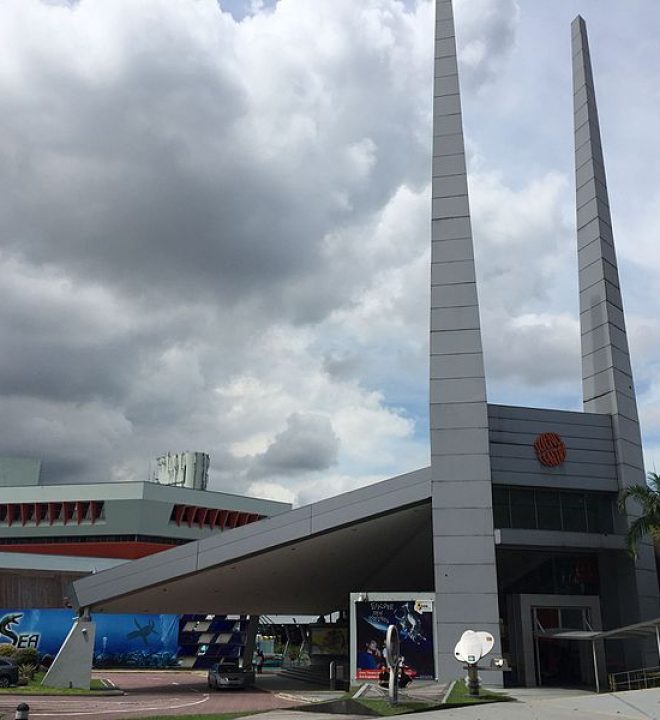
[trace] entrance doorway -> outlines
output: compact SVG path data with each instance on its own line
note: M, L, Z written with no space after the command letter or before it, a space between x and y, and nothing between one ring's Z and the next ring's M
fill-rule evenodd
M508 596L508 609L511 657L517 676L517 682L528 687L543 685L568 687L593 686L595 679L593 675L593 658L590 643L561 640L553 636L560 632L583 632L602 630L599 597L583 595L522 594ZM596 648L600 668L605 668L603 647ZM604 675L600 681L606 682Z
M534 632L536 681L539 686L580 687L593 685L593 671L588 644L568 641L553 637L554 633L562 631L593 631L589 607L531 607Z

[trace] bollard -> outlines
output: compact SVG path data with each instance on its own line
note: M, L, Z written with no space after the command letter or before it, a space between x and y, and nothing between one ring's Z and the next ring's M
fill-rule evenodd
M29 720L29 706L25 703L20 703L16 709L15 716L15 720Z
M331 661L329 665L330 690L336 690L337 666L335 661Z

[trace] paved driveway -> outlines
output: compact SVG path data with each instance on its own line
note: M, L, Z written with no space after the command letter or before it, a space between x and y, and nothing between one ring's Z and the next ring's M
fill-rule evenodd
M0 713L12 720L17 705L25 701L30 707L30 718L92 717L96 720L119 720L123 718L159 715L207 714L225 712L261 711L270 709L291 707L299 703L294 697L261 689L210 691L207 686L205 673L180 671L176 672L118 672L105 671L93 673L95 677L107 678L126 691L127 695L106 697L80 697L70 696L54 697L0 695Z

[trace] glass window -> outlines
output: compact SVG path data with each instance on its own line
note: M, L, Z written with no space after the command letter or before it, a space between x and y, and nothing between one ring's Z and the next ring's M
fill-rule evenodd
M536 498L538 525L538 529L557 530L561 530L562 528L560 505L560 496L558 491L537 491Z
M511 521L511 528L535 529L537 527L536 520L536 516L533 490L529 489L518 489L510 488L510 495Z
M511 528L509 504L509 488L493 486L493 519L495 528Z
M563 492L561 495L561 503L563 526L563 531L582 532L587 532L587 526L585 502L584 493L579 493Z
M584 619L584 608L561 608L561 627L568 630L586 630Z
M595 530L590 530L590 532L610 533L614 532L614 521L612 515L612 500L609 495L593 494L593 504L595 508L595 513L596 517L594 526Z
M536 618L538 622L541 626L538 630L546 630L560 628L559 613L558 608L535 608Z

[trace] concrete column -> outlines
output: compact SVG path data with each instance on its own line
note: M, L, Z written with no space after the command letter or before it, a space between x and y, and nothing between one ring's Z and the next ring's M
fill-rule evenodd
M433 534L439 677L443 680L459 677L464 673L454 657L454 646L466 629L490 631L496 638L494 655L500 652L498 599L492 512L492 497L485 379L469 205L452 0L436 0L433 138L430 398ZM488 682L498 682L499 674L489 673Z
M87 615L76 619L70 631L43 680L42 685L50 687L90 689L96 625Z
M641 438L612 226L589 47L585 22L579 15L572 24L577 227L583 388L583 401L585 411L612 415L617 462L618 482L621 489L645 482ZM657 617L660 612L657 575L652 544L649 538L639 544L639 552L635 567L635 588L630 588L632 599L622 620L626 624ZM634 509L628 517L628 523L635 518Z

